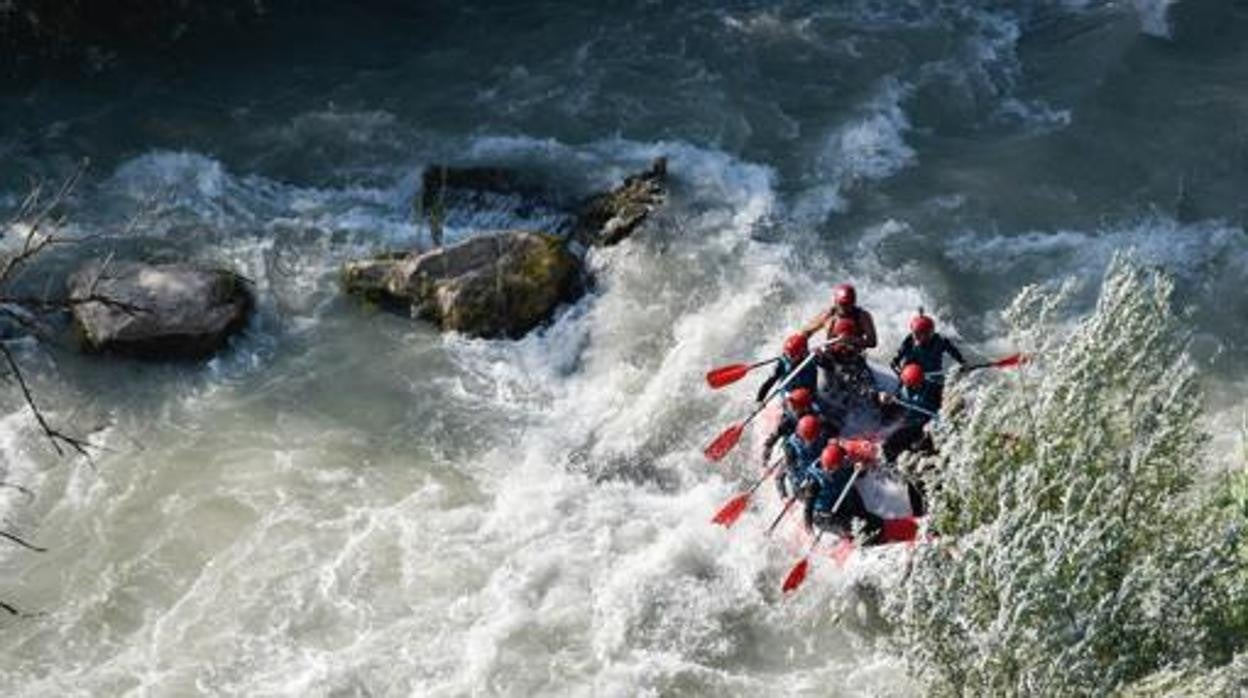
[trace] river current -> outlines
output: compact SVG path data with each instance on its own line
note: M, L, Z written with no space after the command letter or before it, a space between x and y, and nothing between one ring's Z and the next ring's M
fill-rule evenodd
M54 182L90 160L64 211L61 234L91 236L135 228L117 248L145 259L191 258L229 264L255 282L260 312L229 350L205 364L165 365L81 357L67 346L12 342L49 417L108 447L93 464L54 455L15 390L0 393L0 475L34 493L0 488L4 523L50 551L0 547L0 598L39 615L0 619L0 694L8 696L912 695L918 692L884 630L859 606L854 574L821 568L795 599L781 599L777 586L793 555L763 538L767 509L726 533L707 519L756 467L744 457L710 466L699 453L709 438L751 408L754 383L712 394L701 377L713 364L772 355L788 332L824 307L832 284L851 279L881 331L880 360L903 339L907 319L920 305L973 357L1001 355L999 312L1024 284L1077 281L1089 302L1114 251L1127 250L1176 276L1178 304L1196 330L1191 350L1209 387L1207 418L1217 443L1236 444L1248 364L1248 207L1248 11L1229 1L844 2L442 3L321 8L278 19L253 41L193 47L176 61L116 59L78 75L5 86L0 95L0 215L16 207L32 177ZM472 340L361 307L340 294L337 271L346 259L422 243L428 231L412 211L423 167L435 163L503 165L540 173L569 199L610 187L660 154L669 157L670 203L629 242L591 255L597 290L521 341ZM450 220L451 240L486 227L539 226L548 221L487 214ZM67 250L48 261L48 280L86 253Z

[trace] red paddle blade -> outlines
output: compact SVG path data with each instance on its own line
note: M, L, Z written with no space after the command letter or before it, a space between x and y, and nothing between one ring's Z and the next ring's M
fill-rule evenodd
M807 558L804 558L792 568L786 577L782 585L782 592L789 593L795 590L803 583L807 575L809 563Z
M1020 353L1008 356L993 362L989 365L996 368L1003 368L1014 367L1022 364L1027 361L1027 355Z
M704 453L707 459L717 462L726 456L738 442L744 430L744 424L739 423L731 426L719 435L705 448Z
M750 368L747 364L734 364L713 369L706 374L706 378L707 382L711 388L716 389L720 388L735 382L742 378L749 372Z
M895 519L886 519L883 523L880 542L886 543L912 541L917 537L919 528L918 520L914 517L907 517Z
M746 509L749 502L749 493L742 493L735 496L718 511L713 518L712 522L727 527L731 527Z

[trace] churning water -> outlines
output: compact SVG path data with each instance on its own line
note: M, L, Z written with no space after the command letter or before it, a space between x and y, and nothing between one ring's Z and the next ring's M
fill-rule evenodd
M49 415L109 447L94 467L52 454L14 390L0 393L0 473L35 494L0 488L5 524L51 550L0 549L0 598L43 615L0 619L0 691L5 695L910 695L921 691L851 574L821 568L796 599L781 600L777 583L793 557L765 540L756 515L726 534L707 520L755 464L707 465L699 452L707 439L750 407L750 387L711 395L701 377L712 364L773 353L786 333L823 307L831 284L852 279L881 330L882 353L900 342L909 314L922 305L974 356L1008 351L999 314L1025 283L1082 282L1070 314L1086 311L1116 250L1173 273L1179 309L1190 308L1191 357L1209 396L1204 414L1222 443L1233 443L1248 366L1248 240L1242 195L1248 185L1248 15L1228 2L1011 2L615 3L435 4L411 10L322 10L280 21L260 43L217 53L205 46L177 66L121 63L99 74L6 89L0 101L0 206L15 207L29 176L62 177L84 156L93 163L66 208L64 235L110 234L140 216L125 252L151 259L191 258L229 263L257 284L259 317L225 354L205 364L171 366L80 358L64 347L13 342ZM669 206L629 242L591 256L599 287L541 331L516 342L448 337L401 317L369 313L340 295L336 274L343 260L420 242L427 233L411 211L422 168L431 163L506 165L540 173L570 199L608 186L666 154L674 184ZM482 226L552 224L538 219L452 220L452 238Z

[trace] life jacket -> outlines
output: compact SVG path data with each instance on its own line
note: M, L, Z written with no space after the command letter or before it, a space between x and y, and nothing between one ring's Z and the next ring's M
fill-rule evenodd
M805 363L798 375L787 384L782 392L782 397L786 397L791 392L800 388L807 388L813 393L817 393L818 370L813 360ZM802 360L794 361L784 355L778 363L777 374L780 380L784 380Z
M902 349L900 353L900 365L911 363L918 363L923 370L927 379L943 385L943 356L946 350L946 340L940 335L936 333L922 346L910 335L904 340Z
M813 502L813 508L815 512L828 512L835 504L844 489L848 484L854 470L853 466L845 464L832 471L826 471L819 463L813 463L805 472L805 477L814 479L819 486Z
M903 385L899 386L895 394L898 399L916 407L932 412L939 412L940 404L936 401L935 390L926 384L918 388L910 388ZM907 425L920 426L931 420L931 416L914 410L906 409L903 419Z
M836 338L833 328L837 319L847 318L853 321L856 327L857 337L861 337L865 323L863 318L865 311L859 306L855 305L850 310L842 312L840 306L834 305L829 312L830 313L826 331L826 339L830 341ZM864 350L847 346L842 344L835 344L830 347L832 355L838 358L846 359L860 357Z
M792 455L794 464L799 471L811 463L817 461L828 439L822 435L813 442L807 445L795 432L786 438L785 447L787 452Z

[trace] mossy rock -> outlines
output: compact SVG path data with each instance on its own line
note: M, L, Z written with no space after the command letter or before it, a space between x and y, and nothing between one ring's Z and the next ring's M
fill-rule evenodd
M405 305L412 316L432 321L444 329L480 337L519 337L548 320L560 304L575 300L583 293L582 268L577 258L568 252L562 238L538 232L510 231L476 237L432 252L401 257L388 256L348 263L342 272L346 291L382 305Z

